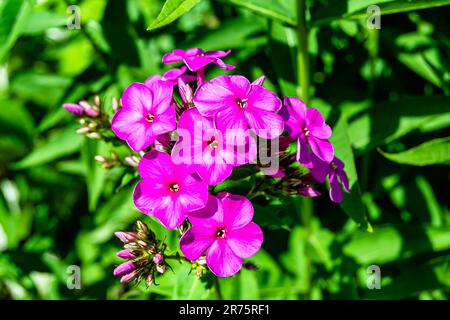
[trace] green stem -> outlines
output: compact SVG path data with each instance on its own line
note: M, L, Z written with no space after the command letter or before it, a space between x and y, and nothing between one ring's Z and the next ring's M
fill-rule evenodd
M308 31L306 21L306 5L305 0L297 0L297 40L298 44L297 57L297 78L299 87L298 89L298 93L303 101L309 106L309 89L310 85L309 78L310 74L309 67L308 40Z
M306 17L306 0L297 0L297 40L298 44L297 55L297 76L299 88L298 93L307 106L309 106L310 99L309 95L310 83L310 71L308 47L308 31ZM313 214L313 203L311 198L303 198L301 204L300 213L300 217L305 233L307 242L309 240L309 236L311 232L311 218ZM305 282L305 298L310 299L311 273L311 262L308 256L305 254L305 263L306 267L304 276Z
M214 282L215 287L218 299L219 300L223 300L223 296L221 290L219 280L217 277Z

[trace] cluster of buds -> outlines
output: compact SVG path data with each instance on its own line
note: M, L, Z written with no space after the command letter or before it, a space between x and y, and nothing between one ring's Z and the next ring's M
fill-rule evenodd
M312 188L312 185L318 183L314 177L310 174L302 174L295 171L288 174L281 184L281 189L286 192L290 194L298 194L302 196L309 197L315 197L320 196L321 193L316 189Z
M90 138L99 140L103 139L107 140L115 137L110 134L110 122L109 118L102 108L102 104L99 96L97 94L94 98L93 103L91 104L84 100L77 103L67 103L63 104L63 108L69 112L79 117L78 121L83 126L76 131L79 134L85 135ZM114 112L119 108L119 101L115 98L112 99L112 107Z
M110 169L118 165L119 165L123 164L118 155L113 151L111 151L111 156L109 157L98 155L95 156L95 160L101 163L102 167L105 169Z
M124 243L124 248L116 254L118 257L127 260L115 268L113 274L121 277L122 283L134 280L138 283L144 279L148 286L155 284L155 273L162 274L166 271L167 266L164 257L164 252L166 248L164 243L157 240L154 233L142 221L138 220L135 225L135 231L131 232L120 231L115 233L116 237Z

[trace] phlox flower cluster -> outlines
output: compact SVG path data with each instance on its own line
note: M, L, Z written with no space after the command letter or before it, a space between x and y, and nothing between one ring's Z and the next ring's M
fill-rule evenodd
M141 179L135 187L133 198L136 207L145 214L155 217L168 229L180 228L184 230L179 243L181 251L188 260L205 259L207 267L217 276L226 277L237 273L243 265L243 259L251 257L260 249L263 241L263 231L253 220L254 210L251 201L244 196L223 192L211 194L209 189L230 177L235 167L250 164L258 164L258 141L276 141L280 150L272 150L276 156L283 159L282 164L296 161L309 170L309 174L294 178L286 176L286 166L268 170L260 166L261 171L275 179L292 181L290 188L296 187L296 193L303 196L317 196L321 194L310 185L329 180L331 201L338 202L344 200L339 182L343 185L344 191L349 192L349 185L343 162L335 156L333 147L329 140L333 132L317 109L308 107L297 97L284 97L284 104L275 93L264 87L264 76L252 81L241 75L220 75L211 79L205 79L205 68L215 65L224 70L231 70L235 67L222 61L231 51L204 51L198 47L184 51L177 49L162 58L164 64L181 63L180 67L169 70L162 76L155 75L140 83L131 83L122 94L121 105L112 118L111 129L119 139L125 141L132 150L142 155L138 163L134 160ZM130 281L136 273L136 264L129 260L115 274L122 276L122 281ZM67 110L81 116L90 112L87 107L71 104L64 106ZM290 157L287 153L288 145L297 144L297 153ZM127 251L121 253L121 257L133 260L133 256Z

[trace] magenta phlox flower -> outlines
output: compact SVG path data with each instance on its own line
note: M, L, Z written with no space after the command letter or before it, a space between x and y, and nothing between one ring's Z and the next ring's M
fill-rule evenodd
M185 219L188 213L199 209L205 206L208 198L208 186L198 175L198 174L187 166L182 164L177 165L173 163L171 157L166 153L153 150L145 154L141 160L138 167L139 173L142 179L136 186L133 197L136 207L145 214L152 215L158 219L166 228L173 229L180 225Z
M315 156L313 159L313 165L311 169L311 175L318 181L322 183L325 182L326 177L328 176L330 185L330 193L329 191L330 199L334 202L341 202L343 199L341 188L339 182L340 181L342 185L345 192L350 194L349 187L349 183L347 175L344 170L345 165L340 159L336 157L329 163L322 161Z
M276 138L282 133L284 125L283 120L280 115L274 113L281 108L281 101L273 92L257 84L251 84L245 77L237 75L231 76L223 75L206 82L199 87L194 98L194 103L196 107L203 116L210 117L215 117L215 122L216 126L232 139L251 129L256 135L262 138L269 139Z
M242 266L242 258L247 258L255 254L260 248L263 241L263 235L262 231L258 225L252 222L254 210L250 201L245 197L224 192L215 197L210 195L206 207L198 211L192 213L189 218L192 226L180 239L180 246L181 250L186 257L191 260L196 260L206 251L206 262L211 271L216 275L220 277L228 277L238 272Z
M122 97L122 103L123 107L115 114L112 120L112 130L120 139L125 140L133 151L138 152L143 150L151 145L158 136L176 129L176 119L175 108L173 104L172 97L173 87L166 82L157 80L153 82L148 86L138 83L131 84L125 91Z
M229 54L232 50L224 51L209 51L205 52L199 48L192 48L185 51L184 50L176 49L170 53L163 56L162 61L163 63L168 64L178 62L184 62L191 72L195 72L199 71L209 64L213 63L218 66L224 70L230 70L235 68L234 66L230 65L224 63L221 59Z
M332 145L327 139L331 136L332 132L331 128L326 124L323 117L317 109L313 108L307 108L304 102L297 98L293 98L285 97L284 102L284 106L279 113L284 119L287 131L291 137L298 140L297 161L306 166L311 166L312 158L309 146L313 154L323 161L329 163L333 160L334 154L334 150Z

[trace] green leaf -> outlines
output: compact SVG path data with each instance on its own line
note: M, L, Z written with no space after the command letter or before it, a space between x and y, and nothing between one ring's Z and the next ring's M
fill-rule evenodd
M33 11L30 15L26 22L26 23L21 31L21 35L38 35L46 32L50 28L58 27L66 25L67 19L68 19L66 15L58 14L53 12L47 11Z
M162 27L171 23L186 13L190 10L201 1L199 0L167 0L164 4L158 16L150 25L146 30L154 30Z
M258 15L264 16L277 21L283 23L287 24L291 26L296 26L295 1L291 0L286 1L286 0L280 1L282 0L228 0L225 2L248 9Z
M449 5L450 1L448 0L351 0L347 1L343 1L338 4L335 3L323 6L319 9L311 13L311 25L314 26L324 25L336 20L347 19L359 19L366 18L374 14L371 11L367 12L367 8L372 5L377 5L379 8L382 15L385 15L418 10L442 6Z
M436 227L421 225L411 226L401 228L394 225L381 225L375 227L372 233L358 231L352 237L343 247L343 252L348 256L354 259L359 263L365 265L374 263L377 264L382 264L409 258L416 255L425 253L442 251L450 249L450 227Z
M404 97L397 101L389 101L376 104L372 107L355 115L349 119L349 133L352 144L358 154L362 154L376 147L390 142L403 136L416 129L419 129L437 118L445 118L450 126L450 97L442 96L422 96L418 97Z
M48 137L48 139L40 145L36 146L34 150L24 158L11 166L14 169L24 169L44 164L65 156L72 154L79 150L83 137L75 133L76 125L72 125L60 131L56 132Z
M26 107L16 100L0 99L0 137L0 165L20 158L24 156L32 144L32 134L34 127L34 121L32 116Z
M420 292L433 290L441 288L448 288L450 285L450 255L445 255L427 262L411 270L407 270L399 276L393 279L392 283L378 290L372 290L367 294L365 298L372 299L379 299L388 300L409 298L418 295Z
M86 180L89 198L89 210L93 212L96 208L98 202L102 193L105 180L106 176L106 170L100 166L99 162L94 159L96 155L105 155L107 150L106 143L101 141L93 140L86 138L82 151L82 156L86 166Z
M344 211L362 228L371 231L372 227L368 222L364 205L362 200L362 196L358 181L358 177L352 148L349 139L347 122L345 117L343 114L333 128L333 134L330 140L333 144L335 155L343 161L345 165L345 170L348 176L350 193L349 195L343 191L344 199L340 204Z
M414 11L436 7L450 5L450 0L397 0L385 1L375 0L377 1L369 0L354 0L350 3L357 3L363 5L361 9L350 12L343 17L349 19L354 19L365 18L373 14L371 13L367 13L367 7L373 4L379 6L382 15L394 14L404 12Z
M13 46L15 42L19 37L22 30L27 23L32 7L32 0L26 0L20 1L14 0L5 0L0 3L0 62L2 61L8 52Z
M439 164L450 164L450 137L435 139L421 144L415 147L405 151L394 154L390 153L386 153L379 149L378 150L384 157L390 160L401 164L405 164L417 166L423 166Z

